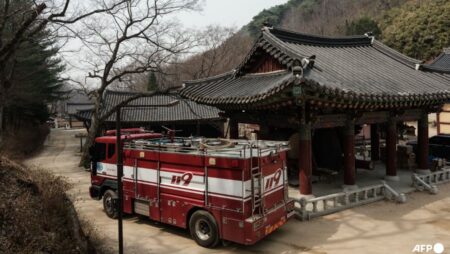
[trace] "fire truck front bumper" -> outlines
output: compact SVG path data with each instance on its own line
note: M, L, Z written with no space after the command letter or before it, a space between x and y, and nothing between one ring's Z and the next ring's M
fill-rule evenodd
M100 186L92 185L89 188L89 193L91 198L96 200L100 200L101 198L101 188Z
M263 238L267 236L285 224L295 214L294 207L294 200L290 200L282 205L276 207L267 212L264 216L246 219L245 224L245 245L250 245L254 244Z

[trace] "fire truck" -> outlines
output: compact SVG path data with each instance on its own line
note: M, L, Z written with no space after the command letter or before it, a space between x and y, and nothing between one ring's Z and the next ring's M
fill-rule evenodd
M288 146L287 142L271 141L226 140L220 139L165 137L158 133L122 135L123 145L123 213L147 216L152 220L172 225L189 230L193 239L202 247L214 247L222 240L248 245L254 244L287 222L294 212L293 200L288 198L286 163ZM117 153L115 136L96 137L96 142L91 151L91 179L90 194L92 198L103 201L104 210L107 216L114 218L118 217L117 201Z

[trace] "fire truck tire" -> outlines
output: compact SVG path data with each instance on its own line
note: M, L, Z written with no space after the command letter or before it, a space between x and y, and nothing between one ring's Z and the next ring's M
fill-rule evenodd
M118 217L117 201L118 197L115 191L111 190L108 190L104 193L103 198L103 204L104 210L107 216L113 219L117 219Z
M199 210L194 212L191 217L189 221L189 227L192 238L196 241L197 244L203 247L212 248L216 246L219 242L220 238L217 224L214 218L209 212L203 210Z

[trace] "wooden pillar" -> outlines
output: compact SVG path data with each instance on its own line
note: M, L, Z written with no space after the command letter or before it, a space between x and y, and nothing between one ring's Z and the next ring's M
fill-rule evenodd
M417 153L418 159L418 168L424 170L429 169L428 161L429 151L429 142L428 135L429 137L428 122L428 115L426 112L422 114L418 122L418 155Z
M311 132L311 127L310 123L300 123L299 138L299 173L300 193L304 195L312 195L312 179L311 181L312 173L312 155Z
M228 129L229 127L230 136L229 134L230 139L238 139L239 137L239 133L238 122L235 120L231 118L230 118L228 123L229 125Z
M394 180L397 176L397 153L396 149L397 141L397 122L395 118L390 118L388 121L386 131L386 178Z
M349 120L346 124L344 132L344 186L350 186L355 185L356 180L355 157L355 131L354 124L355 124L353 120Z
M380 160L380 136L379 131L378 124L372 124L370 128L371 132L371 159L372 161L376 161Z
M200 121L197 121L196 124L196 136L200 136L201 134L201 129L200 131L201 128Z
M440 112L437 112L436 115L437 129L437 133L438 135L441 134L441 130L440 117Z

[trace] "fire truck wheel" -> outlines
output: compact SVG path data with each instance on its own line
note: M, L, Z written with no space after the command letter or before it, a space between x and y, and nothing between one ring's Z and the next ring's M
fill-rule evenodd
M111 190L108 190L104 193L103 198L103 204L104 210L108 217L109 217L113 219L117 219L118 215L118 211L116 206L118 197L115 191Z
M199 210L194 212L191 217L189 221L189 227L191 235L194 239L200 246L205 247L211 248L216 246L219 242L220 238L219 239L218 227L216 222L214 218L209 212L203 210Z

